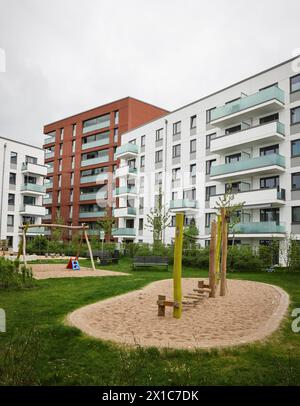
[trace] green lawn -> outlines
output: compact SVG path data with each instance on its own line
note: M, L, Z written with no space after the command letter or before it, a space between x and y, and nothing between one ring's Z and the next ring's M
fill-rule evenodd
M193 352L174 350L159 351L155 348L127 350L107 342L98 341L85 336L79 330L64 325L63 320L67 313L84 305L139 288L153 281L171 276L171 272L155 270L144 270L131 272L129 261L122 260L118 266L114 265L104 268L129 272L130 276L95 278L55 279L36 282L37 286L30 290L12 290L0 292L0 308L6 309L8 333L0 333L0 384L87 385L254 385L300 385L300 335L292 332L290 314L280 330L263 343L248 345L231 349ZM280 286L288 292L293 302L291 308L300 307L300 274L282 273L236 273L228 275L230 278L245 279L271 283ZM184 268L183 277L200 277L207 276L207 271ZM80 266L89 266L89 261L83 260Z

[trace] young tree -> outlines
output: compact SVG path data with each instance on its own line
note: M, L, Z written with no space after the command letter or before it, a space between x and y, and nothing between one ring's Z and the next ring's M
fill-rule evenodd
M99 229L104 231L105 232L106 240L109 241L111 240L112 236L112 230L114 226L116 223L116 218L111 215L110 216L109 209L107 206L106 211L106 215L98 220L97 219L97 223L99 227Z
M150 209L150 213L147 216L147 223L145 226L152 232L153 236L153 244L155 245L163 240L163 231L169 226L171 222L171 217L169 211L170 210L166 210L162 203L162 192L160 187L158 198L157 207Z
M196 244L196 238L199 234L199 231L196 225L192 222L189 226L185 227L184 230L183 244L184 248L195 248Z
M53 228L52 235L52 240L57 243L63 239L65 230L63 228L57 227L58 228ZM64 225L65 223L60 213L60 210L58 210L56 215L55 224Z

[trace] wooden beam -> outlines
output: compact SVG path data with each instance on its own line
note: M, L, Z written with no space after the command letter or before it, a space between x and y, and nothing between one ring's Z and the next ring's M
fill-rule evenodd
M92 267L92 268L95 272L96 270L93 257L91 246L90 244L86 230L86 228L84 228L84 235L87 245L91 261Z
M175 242L174 253L173 278L173 300L174 298L173 317L176 318L181 318L182 308L182 288L181 283L182 261L183 234L183 227L184 213L177 213L176 216Z
M226 212L225 208L221 208L222 224L222 248L221 269L221 275L220 292L220 296L224 296L226 295L227 285L226 281L227 265L227 261L228 239L228 233Z
M158 308L158 316L160 317L164 317L165 315L165 304L164 304L166 300L166 296L162 295L158 295L158 302L157 300Z
M209 271L209 285L211 290L209 294L209 297L211 297L215 298L216 292L216 279L215 266L216 246L216 237L217 227L216 222L214 219L211 223L211 231L210 250Z
M87 225L75 226L71 226L59 224L27 224L19 227L20 229L24 229L25 227L30 228L42 227L57 228L62 228L78 230L88 229L88 227Z
M26 251L26 228L24 228L22 233L23 239L22 249L23 251L23 259L24 265L27 269Z

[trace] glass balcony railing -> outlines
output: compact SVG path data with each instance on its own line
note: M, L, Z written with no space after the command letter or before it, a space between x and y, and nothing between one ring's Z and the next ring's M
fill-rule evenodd
M226 104L211 111L211 122L219 119L242 111L247 109L269 101L275 99L284 104L285 95L283 90L276 86L273 86L266 89L260 91L251 95L243 97L240 99Z
M53 187L53 182L52 181L50 182L46 182L44 185L45 188L48 189L52 189Z
M44 198L43 200L43 204L46 205L52 204L52 196L51 198L47 197L49 198Z
M86 166L93 165L105 162L107 162L109 159L108 155L103 155L105 156L99 156L95 158L84 160L81 161L81 166Z
M132 143L128 143L121 146L116 149L116 157L117 159L120 155L133 153L134 154L138 154L139 150L138 146L137 145Z
M120 217L128 215L136 215L137 212L136 208L132 207L118 207L120 208L115 208L113 211L113 215L117 217Z
M97 140L85 143L82 144L82 150L83 150L96 147L102 146L108 144L109 144L109 137L107 137Z
M278 233L285 233L285 225L281 223L279 225L278 223L274 221L269 221L271 222L251 222L239 223L234 226L234 232L238 234L250 234L271 233L269 234Z
M122 187L116 188L114 193L115 195L116 196L124 194L137 194L137 190L136 187L128 187L124 186Z
M40 193L45 193L46 189L44 185L33 184L31 183L28 183L21 185L21 191L35 192Z
M134 237L136 234L136 230L133 228L117 228L112 230L112 235L115 236L121 236L119 237L125 236Z
M43 227L30 227L29 229L28 227L27 233L32 234L44 234L45 232L45 228Z
M253 158L245 159L232 163L217 165L212 165L210 177L216 176L242 171L254 169L263 167L276 165L285 168L285 157L281 155L277 154L270 154Z
M100 211L88 212L80 212L79 214L79 218L91 218L104 217L106 213L104 210L98 210Z
M85 176L80 178L80 183L94 183L103 181L108 179L108 174L106 171L105 173L101 173L96 175Z
M90 200L103 199L107 198L107 192L106 190L104 191L100 191L92 193L84 193L80 194L80 201Z
M54 151L49 151L45 152L45 159L53 158L54 156Z
M171 200L170 203L170 209L193 208L197 208L197 204L196 200L183 199L179 199L177 200Z
M49 136L47 137L46 137L44 141L44 145L51 143L55 143L55 136Z

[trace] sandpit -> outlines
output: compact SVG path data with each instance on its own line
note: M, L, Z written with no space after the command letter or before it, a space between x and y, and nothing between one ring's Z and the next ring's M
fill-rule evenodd
M82 268L78 271L71 270L66 268L66 264L30 264L31 269L32 267L33 277L36 279L62 278L67 278L90 277L116 276L124 276L129 274L121 272L110 271L106 270L98 270L98 269L94 271L90 268Z
M80 329L85 333L95 338L112 341L119 344L164 347L180 349L188 349L221 347L239 345L258 340L262 340L277 329L288 308L289 300L288 294L280 288L272 285L249 281L233 280L228 280L228 293L226 297L206 298L198 304L192 307L184 309L180 320L172 318L172 308L167 308L165 317L158 317L156 303L158 294L166 295L170 299L172 294L172 280L169 279L152 283L141 290L135 291L95 303L76 310L67 316L67 322ZM183 294L191 293L197 285L198 279L189 278L182 281Z

